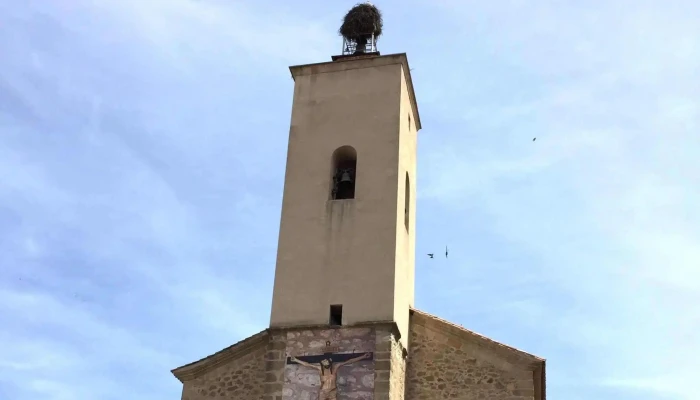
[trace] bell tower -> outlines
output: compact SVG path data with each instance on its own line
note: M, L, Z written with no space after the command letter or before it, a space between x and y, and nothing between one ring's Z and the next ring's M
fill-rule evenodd
M376 48L377 31L355 35L340 27L344 37L342 55L334 56L331 62L294 66L289 68L295 82L270 326L276 328L311 326L348 326L371 323L394 323L400 333L403 346L407 347L409 309L414 301L416 150L417 133L421 126L406 54L380 55Z
M414 308L414 289L417 133L421 126L406 54L380 55L376 42L382 31L381 12L370 3L356 4L346 15L339 32L343 38L343 51L329 62L291 66L294 91L270 324L266 329L206 357L173 370L174 375L183 383L182 400L229 399L252 400L348 400L484 399L545 400L545 360L487 338Z

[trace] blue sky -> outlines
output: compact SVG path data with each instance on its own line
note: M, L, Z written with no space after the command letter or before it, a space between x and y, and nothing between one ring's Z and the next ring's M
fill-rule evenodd
M0 400L179 399L181 385L168 370L212 353L265 328L268 324L293 84L287 66L326 61L342 47L335 30L352 1L101 0L0 0L0 344ZM385 35L378 44L383 54L408 52L424 129L419 134L416 307L548 359L548 393L551 399L696 400L700 361L700 191L700 31L700 3L693 1L515 1L388 0L376 3L385 13ZM451 249L450 260L423 257L447 244Z

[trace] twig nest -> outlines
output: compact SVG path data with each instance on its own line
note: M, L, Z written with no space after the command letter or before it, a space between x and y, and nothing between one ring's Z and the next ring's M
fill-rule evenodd
M368 2L358 4L348 11L339 30L339 34L349 40L357 40L373 34L377 39L382 33L383 22L381 13L379 9Z

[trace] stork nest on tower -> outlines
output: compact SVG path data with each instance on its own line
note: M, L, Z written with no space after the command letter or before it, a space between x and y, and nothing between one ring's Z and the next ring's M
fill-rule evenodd
M339 34L349 40L356 41L361 40L373 34L376 40L382 33L383 24L382 15L379 9L370 3L367 2L358 4L348 11L339 30Z

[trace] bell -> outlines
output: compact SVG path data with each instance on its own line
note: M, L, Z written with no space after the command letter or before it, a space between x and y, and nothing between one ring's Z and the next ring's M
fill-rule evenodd
M352 168L348 168L339 170L336 176L336 181L333 192L334 199L350 199L354 198L354 187L355 185L352 174L353 170Z
M350 184L353 180L351 175L349 171L348 170L344 170L342 173L340 181L340 183L350 182Z

